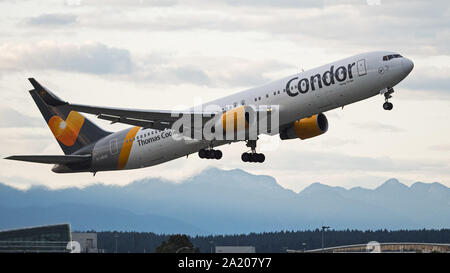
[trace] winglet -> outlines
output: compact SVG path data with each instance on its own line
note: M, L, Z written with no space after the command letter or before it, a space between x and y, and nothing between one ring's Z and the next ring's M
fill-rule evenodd
M40 97L44 100L44 102L51 106L60 106L68 104L69 103L62 100L57 96L44 87L38 82L33 78L28 79L35 89Z

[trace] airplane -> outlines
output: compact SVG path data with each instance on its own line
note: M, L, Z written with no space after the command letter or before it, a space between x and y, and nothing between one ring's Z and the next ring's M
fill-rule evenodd
M253 88L202 104L200 109L208 109L216 105L215 111L199 110L195 107L181 111L159 110L144 110L102 107L69 103L61 99L33 78L28 78L34 88L29 92L65 155L16 155L5 159L48 164L54 164L52 171L56 173L98 172L103 171L134 169L152 166L196 153L203 159L222 159L222 152L214 148L225 144L244 141L252 152L244 152L241 157L243 162L261 163L265 161L265 154L255 152L258 136L262 133L270 135L278 134L282 140L312 138L325 133L328 129L328 121L324 112L379 95L384 96L383 109L393 110L393 104L389 101L394 91L393 87L409 75L414 66L412 61L395 52L381 51L360 54L305 71ZM209 124L211 132L218 131L218 135L236 130L247 131L243 138L228 138L213 137L209 139L196 133L198 128L191 125L175 130L173 126L181 120L180 116L198 119L202 122L201 129ZM256 131L256 137L248 137L249 124L261 122L258 118L250 120L251 109L254 109L252 115L276 114L277 122L272 130ZM107 132L88 120L81 113L92 114L103 120L131 125L132 127L116 132ZM183 134L184 129L190 133ZM259 106L269 105L265 108Z

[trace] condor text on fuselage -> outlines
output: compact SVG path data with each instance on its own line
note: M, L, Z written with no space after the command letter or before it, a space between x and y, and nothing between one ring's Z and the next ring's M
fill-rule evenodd
M323 87L323 85L328 86L335 84L336 81L340 83L346 82L348 75L349 82L353 79L352 68L357 64L354 62L347 65L347 69L345 66L339 66L334 72L334 65L332 65L328 71L326 71L322 74L316 74L309 77L301 78L298 82L295 87L291 83L299 79L299 77L295 77L289 80L286 85L286 91L288 95L292 97L296 96L300 93L304 94L310 90L312 91L316 90L316 85L319 89ZM306 74L305 72L301 74Z

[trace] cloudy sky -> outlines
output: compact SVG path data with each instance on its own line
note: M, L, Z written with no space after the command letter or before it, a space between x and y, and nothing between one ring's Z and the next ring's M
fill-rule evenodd
M124 184L143 177L156 176L179 181L212 165L223 169L241 168L252 173L272 175L285 187L297 191L314 182L349 187L359 186L374 188L392 176L409 185L415 181L438 182L450 186L450 6L449 1L430 1L346 0L340 1L248 0L48 0L0 0L0 154L1 158L14 154L62 154L27 91L32 88L26 78L34 77L61 97L73 102L100 105L135 108L170 109L190 106L199 101L204 102L320 65L359 53L375 50L393 50L413 60L416 66L410 76L395 88L393 112L382 110L383 97L379 96L326 113L330 124L329 131L324 135L304 141L299 140L279 141L277 137L263 138L266 160L264 164L243 164L239 156L246 148L243 142L223 147L224 157L221 161L200 160L196 155L145 169L107 173L58 175L50 171L51 166L2 160L0 167L0 181L21 188L41 184L54 188L85 185L96 182ZM110 125L91 116L91 120L110 130L123 129L123 125Z

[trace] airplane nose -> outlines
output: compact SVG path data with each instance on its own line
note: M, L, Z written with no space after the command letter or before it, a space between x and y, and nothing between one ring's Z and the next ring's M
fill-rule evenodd
M407 75L411 72L414 67L414 63L409 59L407 58L403 58L402 61L402 66L403 70L406 74Z

